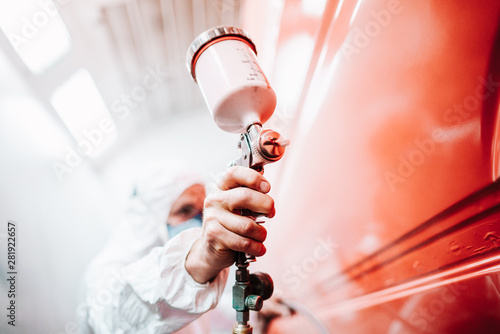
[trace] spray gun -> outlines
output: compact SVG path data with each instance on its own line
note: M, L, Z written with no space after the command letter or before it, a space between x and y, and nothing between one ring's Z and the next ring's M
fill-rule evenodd
M236 27L228 26L220 26L204 32L193 41L187 53L187 67L193 78L198 84L215 122L224 131L241 134L237 145L241 152L241 156L229 164L247 167L263 173L265 164L280 160L288 143L278 132L268 129L264 130L262 126L272 115L276 106L276 96L258 62L254 43L244 31ZM236 323L233 328L233 334L252 333L253 330L249 323L249 310L258 311L263 307L263 301L271 297L273 290L273 281L268 274L257 272L250 275L248 265L256 259L250 255L238 251L235 258L236 272L235 283L233 287L233 307L236 311ZM257 219L260 214L241 210L240 214Z

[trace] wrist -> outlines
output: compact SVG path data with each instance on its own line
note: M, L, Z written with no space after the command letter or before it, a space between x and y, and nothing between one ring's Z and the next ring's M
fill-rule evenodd
M206 283L214 279L223 268L218 268L211 266L207 258L207 252L203 248L201 239L197 239L191 248L186 258L185 265L185 269L194 280L199 283L202 284Z

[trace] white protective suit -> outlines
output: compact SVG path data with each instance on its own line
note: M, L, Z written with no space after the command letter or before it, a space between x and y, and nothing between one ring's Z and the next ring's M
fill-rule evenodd
M131 199L125 217L100 255L90 264L84 279L86 293L84 322L88 333L170 333L182 328L216 306L224 289L229 269L222 270L213 281L203 284L197 283L188 273L185 268L185 259L193 243L201 234L201 228L191 228L186 230L169 240L166 224L172 205L189 186L199 183L204 184L203 180L183 163L157 163L146 168L136 183L135 195ZM198 333L209 332L209 325L196 325L198 320L178 333Z

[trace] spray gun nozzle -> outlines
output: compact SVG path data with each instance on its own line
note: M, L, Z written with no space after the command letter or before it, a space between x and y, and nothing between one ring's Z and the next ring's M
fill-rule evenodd
M270 161L278 161L284 155L285 147L289 145L289 140L283 139L281 135L277 132L272 130L263 130L260 135L258 149L259 153L266 159Z

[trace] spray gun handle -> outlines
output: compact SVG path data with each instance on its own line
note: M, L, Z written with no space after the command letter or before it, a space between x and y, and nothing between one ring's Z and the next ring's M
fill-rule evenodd
M289 145L289 141L283 139L281 135L277 132L269 129L263 130L260 123L254 123L247 127L246 133L242 133L238 142L238 146L241 150L241 156L237 159L230 163L230 167L236 165L251 168L263 174L264 170L264 165L280 160L285 153L285 147ZM256 261L255 257L249 254L237 253L236 258L236 265ZM240 215L255 219L263 215L247 210L240 210Z

